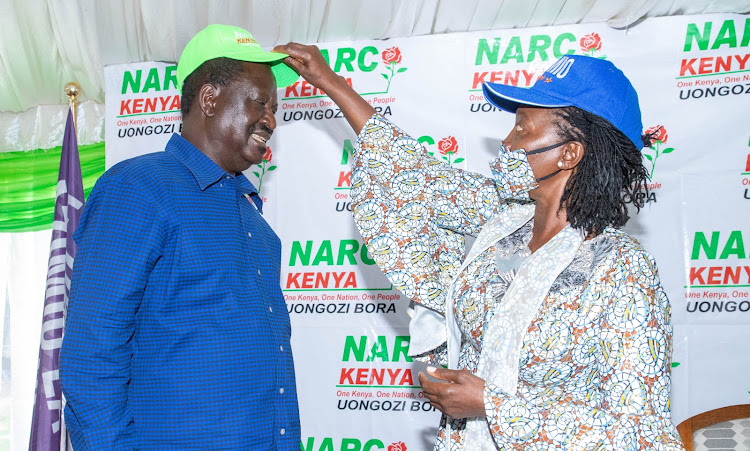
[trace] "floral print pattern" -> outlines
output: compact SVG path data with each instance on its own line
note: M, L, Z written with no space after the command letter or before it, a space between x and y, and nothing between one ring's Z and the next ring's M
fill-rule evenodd
M678 450L683 448L669 413L671 342L670 304L659 281L655 262L634 239L611 227L589 241L568 227L532 255L528 249L533 221L533 205L504 201L502 192L490 178L453 168L429 156L418 142L379 115L372 116L358 138L352 175L352 191L355 222L377 263L398 289L422 306L447 315L447 322L454 321L461 333L456 368L469 370L485 379L485 417L456 420L443 416L435 446L438 450L479 449L521 450L572 449L632 450L639 449ZM449 363L445 344L438 344L419 357L436 364ZM478 236L471 251L464 261L464 235Z

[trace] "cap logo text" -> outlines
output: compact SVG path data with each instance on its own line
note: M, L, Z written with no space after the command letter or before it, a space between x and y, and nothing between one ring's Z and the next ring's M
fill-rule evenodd
M235 32L235 37L238 44L257 44L257 41L251 37L247 35L241 33Z
M558 78L563 78L567 75L575 60L568 57L562 57L547 70L548 73L554 75Z

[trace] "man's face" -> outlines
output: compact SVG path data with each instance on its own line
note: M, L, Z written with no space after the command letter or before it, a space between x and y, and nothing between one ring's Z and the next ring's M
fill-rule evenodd
M229 84L218 89L215 99L215 108L209 130L212 140L217 141L215 148L220 150L213 157L214 161L226 171L230 173L237 173L262 162L262 158L266 150L266 143L270 138L276 126L274 115L278 107L276 82L269 65L256 63L243 63L243 71Z

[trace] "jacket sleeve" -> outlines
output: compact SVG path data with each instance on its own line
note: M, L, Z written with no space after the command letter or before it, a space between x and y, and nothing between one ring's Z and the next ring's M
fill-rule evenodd
M535 436L564 449L596 449L683 450L682 444L670 417L669 403L671 386L672 331L669 302L661 286L653 258L640 249L622 252L603 280L591 281L594 290L590 295L601 297L603 307L598 320L598 331L584 334L591 338L589 345L579 347L586 351L574 361L554 361L544 374L553 379L568 371L570 384L559 387L551 384L543 394L538 386L533 389L519 382L518 394L512 396L487 383L484 394L487 419L493 438L500 448L522 449L521 442ZM549 396L555 390L560 390L557 396Z
M358 136L352 173L352 195L354 219L363 239L378 265L392 283L405 295L426 307L443 313L447 287L459 268L464 255L464 235L477 235L484 223L499 212L503 205L494 182L484 176L455 168L430 156L419 142L376 113L368 121Z
M65 418L75 451L114 449L137 449L137 441L134 435L133 419L128 403L128 389L131 379L131 361L134 352L133 339L137 326L137 314L151 270L160 256L162 236L157 217L140 191L106 175L100 179L89 197L77 231L74 236L78 249L73 272L64 338L61 350L60 367L62 389L67 401Z

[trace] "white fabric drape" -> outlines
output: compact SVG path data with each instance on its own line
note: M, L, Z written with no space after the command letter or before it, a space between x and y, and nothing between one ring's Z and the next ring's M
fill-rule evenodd
M49 255L51 230L35 232L0 234L0 322L5 322L6 302L8 302L9 321L6 325L10 333L2 335L10 338L10 345L3 351L9 359L2 359L1 365L10 364L9 379L9 387L3 387L0 403L0 415L11 415L9 436L0 439L0 444L9 444L11 450L19 450L28 448L35 389L45 291L45 284L38 282L45 280ZM0 367L0 372L7 369Z
M160 1L128 0L2 0L3 13L0 17L0 111L20 112L41 105L67 103L62 87L71 79L81 84L85 97L103 103L103 65L142 61L176 61L183 47L193 34L210 23L225 23L248 28L262 45L269 47L290 41L319 42L377 39L430 34L577 23L605 22L614 27L626 27L644 17L722 12L750 13L750 0L381 0L376 2L364 0L168 0Z
M102 140L103 66L144 61L175 61L191 36L210 23L222 23L240 26L250 30L262 45L269 47L291 41L307 43L375 39L469 31L580 23L606 22L613 27L626 27L645 17L725 12L750 13L750 0L381 0L376 2L364 0L172 0L157 1L137 0L0 0L3 13L0 20L0 152L52 147L60 142L67 102L63 87L68 81L77 81L82 87L81 101L90 100L100 105L91 107L80 144Z
M60 146L62 142L69 106L65 105L40 105L20 113L0 112L0 152L7 151L25 151L37 149L47 149ZM79 146L104 141L104 104L91 101L86 101L77 106L77 133Z

